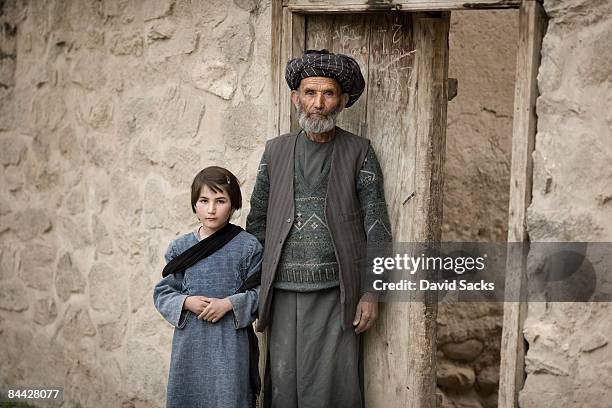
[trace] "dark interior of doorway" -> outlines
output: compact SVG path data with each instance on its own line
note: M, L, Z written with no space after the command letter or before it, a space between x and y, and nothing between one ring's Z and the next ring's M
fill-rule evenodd
M517 10L483 11L452 11L449 41L449 78L457 78L458 94L448 105L447 118L446 152L442 241L467 242L505 242L507 238L514 89L519 16ZM503 303L443 304L438 305L438 327L437 381L443 407L465 406L474 407L497 407L503 308Z

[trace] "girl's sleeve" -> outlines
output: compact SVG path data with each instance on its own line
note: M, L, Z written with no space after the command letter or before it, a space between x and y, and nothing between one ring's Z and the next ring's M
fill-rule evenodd
M237 329L242 329L253 323L257 317L258 301L260 286L256 287L243 293L237 293L228 297L233 306L234 322ZM243 275L245 280L252 274L257 272L261 268L263 249L260 243L254 240L249 247L247 255L243 263L243 267L247 272Z
M169 323L178 328L183 328L186 322L188 311L183 309L184 300L189 296L182 292L182 288L184 273L169 274L164 278L155 286L153 296L154 305L159 312ZM166 264L177 255L172 241L167 250L165 256Z

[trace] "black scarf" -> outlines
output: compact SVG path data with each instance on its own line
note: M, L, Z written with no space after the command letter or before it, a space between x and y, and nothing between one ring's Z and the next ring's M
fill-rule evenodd
M249 373L252 390L255 396L258 397L261 387L261 380L259 374L259 350L258 341L252 324L246 327L249 344ZM261 279L261 268L256 272L249 276L237 291L236 293L243 293L260 285Z
M228 243L243 230L241 227L229 223L206 238L200 241L196 244L171 260L163 269L162 276L165 277L173 273L183 272L184 270L216 252Z
M171 260L163 269L162 276L165 277L171 274L185 271L188 268L222 248L241 232L242 228L233 224L229 223L208 237L200 241L196 244ZM249 343L249 373L252 390L255 396L258 396L261 386L258 364L259 362L259 350L257 338L252 325L248 325L246 329ZM261 268L257 272L248 277L235 293L243 293L260 285L261 277Z

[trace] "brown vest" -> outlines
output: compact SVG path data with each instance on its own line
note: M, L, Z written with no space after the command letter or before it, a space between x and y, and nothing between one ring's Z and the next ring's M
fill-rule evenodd
M337 127L325 204L326 221L331 235L340 274L340 287L345 329L351 327L360 294L361 281L357 261L364 255L366 234L364 230L360 204L356 189L359 172L368 151L369 141ZM266 152L268 159L267 167L270 184L267 213L265 244L262 266L262 274L259 307L258 331L263 331L270 321L274 279L283 246L294 221L294 154L297 132L280 136L269 141L266 146Z

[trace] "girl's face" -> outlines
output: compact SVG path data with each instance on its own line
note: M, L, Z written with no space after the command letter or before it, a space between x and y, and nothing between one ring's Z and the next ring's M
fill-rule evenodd
M196 214L202 223L204 235L208 236L215 232L227 224L232 214L231 202L227 192L223 191L219 192L215 192L205 185L201 189L199 198L196 204Z

